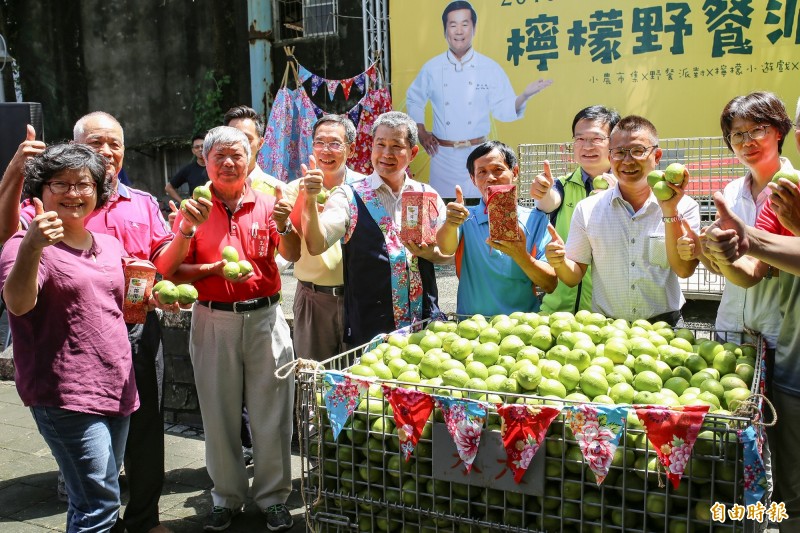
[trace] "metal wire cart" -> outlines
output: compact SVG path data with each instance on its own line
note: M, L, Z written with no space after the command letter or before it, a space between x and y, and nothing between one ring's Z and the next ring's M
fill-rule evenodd
M368 353L381 353L386 337L332 358L316 369L301 369L297 375L301 416L300 427L303 491L309 524L316 531L408 531L609 532L759 531L765 525L724 511L745 509L744 490L745 469L742 445L737 440L737 431L753 424L749 416L707 414L677 490L669 483L643 428L634 415L628 417L607 477L599 487L562 413L554 420L519 485L506 467L506 453L501 440L499 415L491 407L484 423L479 451L471 472L467 475L438 408L432 413L409 462L403 458L390 404L380 391L381 379L374 382L335 441L323 399L327 389L322 377L325 371L346 371ZM398 386L438 394L451 394L458 389L464 398L496 393L391 381ZM763 385L763 348L760 338L756 343L757 360L750 392L758 393ZM545 398L522 394L500 394L503 403L546 403ZM693 329L697 342L716 337L713 330ZM561 405L568 406L577 403L562 400Z

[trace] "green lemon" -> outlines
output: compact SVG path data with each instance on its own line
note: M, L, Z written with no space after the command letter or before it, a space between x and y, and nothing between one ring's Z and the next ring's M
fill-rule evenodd
M200 198L204 198L211 202L212 196L210 188L204 185L202 185L195 188L192 195L194 200L199 200Z
M244 276L249 274L249 273L253 272L253 267L251 263L249 261L245 260L240 260L238 262L240 273Z
M236 262L230 262L225 264L223 268L223 275L226 279L233 280L238 279L240 272L240 265Z
M190 284L181 284L177 286L178 296L178 302L183 305L193 304L197 299L198 295L198 292L194 286Z

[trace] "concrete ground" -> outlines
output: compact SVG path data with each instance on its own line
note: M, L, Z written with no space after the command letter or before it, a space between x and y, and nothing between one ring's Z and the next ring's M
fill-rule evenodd
M37 431L29 410L22 405L12 381L0 382L0 496L0 532L17 533L28 533L65 530L67 504L58 500L56 490L58 468L46 444ZM177 533L201 532L204 517L211 509L210 489L212 484L205 467L203 433L187 427L173 426L166 428L165 483L160 504L162 523ZM306 531L302 501L300 497L300 455L295 451L292 457L293 492L287 504L296 523L291 531L295 533ZM254 505L250 504L242 515L235 518L229 532L236 533L267 531L265 519ZM125 492L125 478L123 474L121 481ZM123 504L128 495L123 491Z

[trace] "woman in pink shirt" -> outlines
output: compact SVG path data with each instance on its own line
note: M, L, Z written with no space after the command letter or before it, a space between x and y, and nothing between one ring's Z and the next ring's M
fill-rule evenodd
M138 406L130 349L122 313L124 282L122 264L123 248L115 237L93 233L84 228L84 219L107 200L110 188L105 176L106 159L83 144L63 144L50 147L26 164L23 194L32 200L37 211L27 231L15 233L0 252L0 281L13 338L16 386L24 404L28 406L64 477L69 500L67 532L106 532L116 523L120 502L118 477L128 430L129 416Z

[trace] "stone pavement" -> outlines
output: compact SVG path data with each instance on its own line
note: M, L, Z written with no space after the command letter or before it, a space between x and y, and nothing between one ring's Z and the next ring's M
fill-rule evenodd
M0 533L40 533L65 530L67 505L57 499L56 487L58 468L47 446L37 431L29 410L22 405L12 381L0 381ZM162 523L177 533L202 532L203 517L211 510L210 481L205 467L204 444L201 432L184 426L166 427L165 483L160 504ZM292 457L293 493L287 501L296 525L290 530L294 533L306 531L302 501L300 495L300 456L295 450ZM240 533L267 531L265 519L254 505L249 504L243 514L235 518L229 532ZM123 475L123 504L126 498L125 480Z

